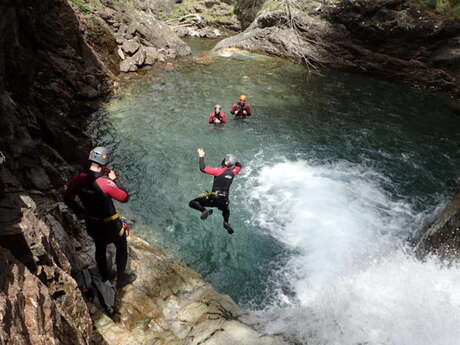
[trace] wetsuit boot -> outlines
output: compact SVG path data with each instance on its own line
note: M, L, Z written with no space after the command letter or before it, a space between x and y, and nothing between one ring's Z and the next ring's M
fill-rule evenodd
M233 234L234 232L234 231L228 222L224 222L223 225L225 229L226 229L229 234Z
M116 284L118 289L119 289L133 282L137 279L137 275L134 273L123 273L117 277L117 282Z
M202 213L200 218L203 220L206 220L208 216L213 214L213 210L211 209L205 209Z

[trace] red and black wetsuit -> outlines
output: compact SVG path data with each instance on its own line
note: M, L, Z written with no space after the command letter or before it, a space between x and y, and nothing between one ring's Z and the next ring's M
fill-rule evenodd
M213 112L211 112L208 119L208 123L214 123L214 122L216 118L222 123L227 123L227 115L223 112L216 113L215 111Z
M238 116L251 116L251 109L249 105L249 104L238 102L232 106L230 110L231 114ZM243 114L243 111L246 111L246 114Z
M64 198L67 205L77 213L84 211L85 216L87 231L94 240L96 248L96 260L101 276L104 281L108 279L108 273L106 255L106 248L109 243L114 243L116 247L116 260L118 277L125 272L127 260L127 247L126 234L123 230L123 224L113 204L113 199L122 202L127 202L129 197L125 189L121 187L102 173L90 171L74 175L67 188ZM83 209L79 206L75 200L77 195L83 205Z
M199 162L201 172L214 176L214 180L212 188L212 192L205 196L197 198L189 202L189 206L201 212L206 211L205 207L216 207L223 212L222 213L225 223L228 223L230 212L228 207L229 205L229 190L234 178L241 170L241 166L238 162L235 167L228 167L214 168L205 166L204 157L200 157Z

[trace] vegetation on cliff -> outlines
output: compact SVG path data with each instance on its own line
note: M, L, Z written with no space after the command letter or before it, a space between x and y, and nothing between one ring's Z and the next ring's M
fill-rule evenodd
M460 2L457 0L417 0L419 3L428 8L435 10L439 13L443 14L452 15L459 17L460 17Z

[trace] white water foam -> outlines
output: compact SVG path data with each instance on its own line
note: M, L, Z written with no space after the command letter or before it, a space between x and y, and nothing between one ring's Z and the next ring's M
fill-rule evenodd
M384 178L380 175L345 164L333 166L312 166L304 161L280 163L248 173L245 187L251 191L248 202L253 212L252 222L270 233L294 252L286 265L274 279L279 282L279 289L275 289L275 302L259 313L267 333L284 335L296 343L318 345L460 345L460 267L445 268L434 260L420 262L404 249L404 239L415 229L421 226L424 216L415 214L408 203L391 200L378 183ZM287 284L291 293L286 293L282 286Z

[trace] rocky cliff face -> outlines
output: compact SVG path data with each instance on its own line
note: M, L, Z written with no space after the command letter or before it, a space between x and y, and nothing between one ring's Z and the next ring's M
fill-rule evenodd
M83 133L88 115L98 108L100 102L108 95L117 76L120 59L116 54L119 44L109 19L119 15L113 13L104 20L103 14L94 17L64 0L13 0L0 3L0 256L3 263L0 278L0 344L20 345L157 344L282 344L278 339L260 336L250 325L250 321L229 298L218 294L193 271L174 262L139 238L130 239L130 264L139 274L135 284L124 288L118 295L119 316L111 320L83 298L72 275L81 268L94 266L94 247L83 226L60 200L64 187L71 174L84 163L90 143ZM132 31L124 40L137 41L140 49L150 43L143 35L159 35L154 25ZM176 36L164 39L179 41Z
M146 0L142 1L135 0L119 1L104 0L99 2L95 1L81 6L73 5L74 10L78 12L83 26L83 34L91 46L95 48L97 54L103 57L105 63L114 73L123 72L135 72L140 68L175 59L176 57L185 56L191 53L190 48L166 25L157 19L154 9L158 10L161 3L167 7L173 5L167 1Z
M0 168L1 189L0 208L0 232L1 255L4 263L1 276L0 297L0 344L88 344L92 330L91 318L85 303L71 275L71 270L77 259L72 232L74 228L66 225L72 218L57 205L57 198L71 168L67 162L78 162L82 160L81 152L86 151L88 143L82 136L86 116L97 108L97 100L109 93L109 85L106 79L106 68L81 36L79 20L70 6L64 1L37 1L4 1L0 7L0 149L6 158Z
M423 10L407 0L344 0L338 1L315 2L274 1L261 10L258 16L245 32L218 43L217 49L233 47L285 57L305 62L312 66L327 66L351 68L363 71L377 72L396 79L459 93L460 43L460 20L447 17L441 17Z

